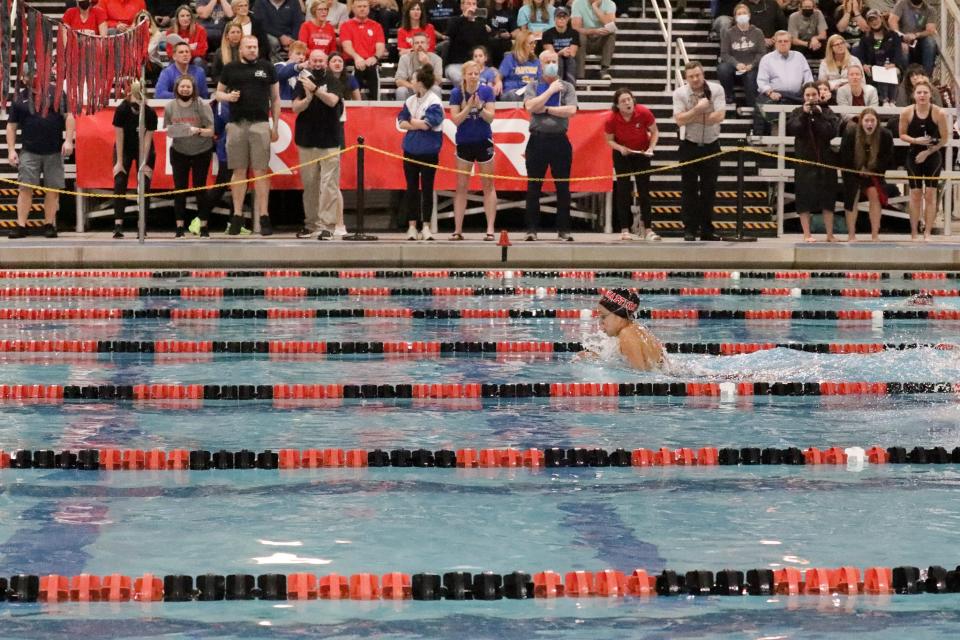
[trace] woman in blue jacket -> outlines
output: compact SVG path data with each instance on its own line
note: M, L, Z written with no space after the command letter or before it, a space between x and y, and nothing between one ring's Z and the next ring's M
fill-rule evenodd
M407 240L433 240L429 225L429 218L433 205L433 186L442 140L441 126L444 116L441 99L430 90L435 83L434 68L429 64L424 64L415 74L415 94L406 99L397 120L398 128L405 133L402 144L404 158L414 162L404 161L404 172L407 184L405 195L408 225ZM417 230L418 219L422 230Z

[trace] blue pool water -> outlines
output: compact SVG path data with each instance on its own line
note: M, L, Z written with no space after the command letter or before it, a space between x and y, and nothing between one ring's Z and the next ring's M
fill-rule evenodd
M960 469L950 465L867 466L859 471L830 467L514 469L327 469L291 471L109 472L0 469L0 574L314 573L578 570L699 569L958 564ZM194 410L153 404L0 404L0 450L86 448L190 449L550 447L849 446L960 446L960 404L946 394L933 396L717 399L713 398L604 398L444 401L346 400L283 408L268 402L209 402ZM953 594L885 597L671 598L472 602L263 602L0 605L3 638L231 638L376 637L563 638L639 637L824 638L937 638L952 635L960 619L960 597ZM374 355L273 357L253 354L0 354L0 383L123 384L158 382L222 384L704 380L960 381L958 352L924 348L864 355L815 354L783 349L729 357L674 354L670 373L635 373L612 363L578 363L571 354L498 354L389 359ZM583 340L596 330L593 320L408 320L374 319L244 320L0 321L0 339L219 340ZM656 335L669 342L960 342L960 322L887 321L879 328L868 322L703 320L649 322ZM535 296L181 300L177 299L0 299L9 308L592 308L592 296ZM648 308L785 309L895 309L902 301L888 298L649 296L642 303ZM339 279L209 279L97 281L97 286L343 286ZM805 281L803 288L922 288L925 283L897 279L862 283L842 279ZM348 286L490 286L490 280L391 280L348 280ZM599 278L582 286L730 286L729 281L675 280L650 283ZM17 280L0 286L92 286L89 280ZM742 281L741 286L793 286L770 280ZM944 298L942 308L959 308L957 299ZM543 279L528 279L523 286L544 286Z

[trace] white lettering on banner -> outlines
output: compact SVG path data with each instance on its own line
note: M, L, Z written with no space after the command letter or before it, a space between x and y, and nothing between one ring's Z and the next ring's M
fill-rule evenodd
M518 175L526 178L525 150L529 136L529 121L522 118L505 118L501 119L494 119L491 125L494 136L493 142L495 147L500 150L509 161ZM442 131L451 142L455 142L456 126L451 120L445 119L442 124ZM498 141L497 133L519 134L523 136L522 142L508 142ZM476 174L475 164L471 169L471 175Z
M281 118L278 129L278 141L271 143L271 154L269 167L272 172L278 174L289 175L293 173L279 155L287 150L293 140L293 136L290 127L287 122ZM166 145L165 161L162 170L165 175L172 175L172 166L170 160L170 151L172 139L165 137ZM215 177L220 168L215 152L211 169ZM162 132L165 128L164 119L162 115L158 119L158 130Z

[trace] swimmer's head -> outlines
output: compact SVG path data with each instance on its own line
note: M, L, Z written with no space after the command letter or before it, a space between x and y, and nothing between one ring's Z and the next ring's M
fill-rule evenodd
M915 306L930 306L934 304L934 300L932 294L924 292L920 292L907 299L907 304Z
M620 331L631 323L639 308L639 298L636 293L626 289L612 289L604 292L598 303L598 314L601 328L607 335L614 336L618 335Z

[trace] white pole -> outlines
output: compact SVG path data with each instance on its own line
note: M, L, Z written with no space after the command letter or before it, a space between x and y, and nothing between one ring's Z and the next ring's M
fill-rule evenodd
M139 156L137 163L137 198L138 220L138 238L141 245L145 240L146 211L145 188L145 165L147 160L146 147L146 121L145 112L148 107L145 95L145 62L141 65L140 84L140 104L138 130Z

